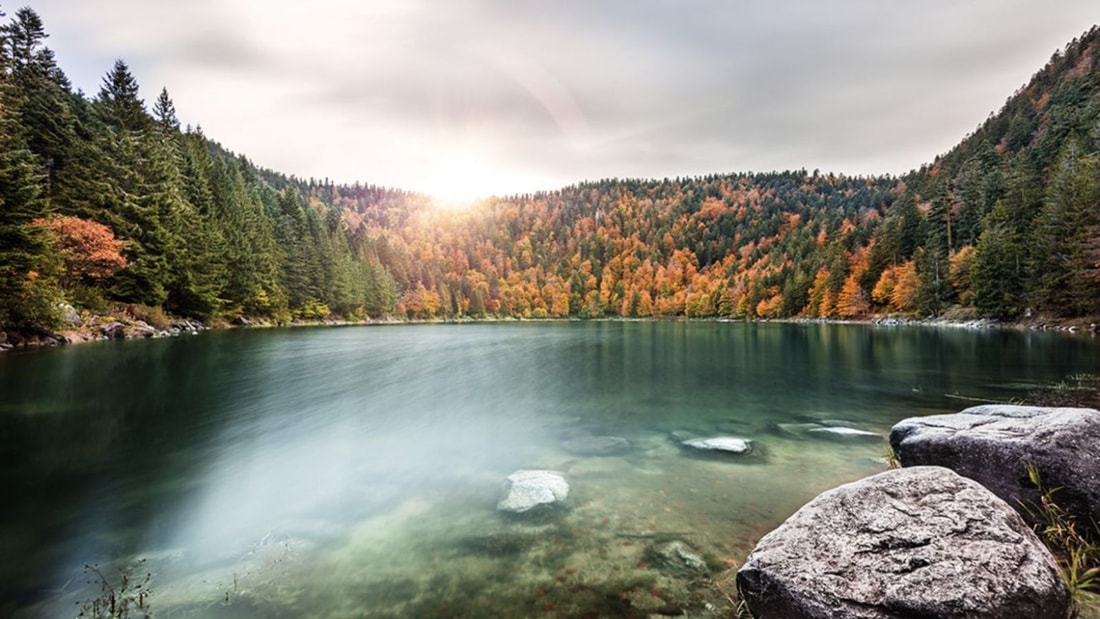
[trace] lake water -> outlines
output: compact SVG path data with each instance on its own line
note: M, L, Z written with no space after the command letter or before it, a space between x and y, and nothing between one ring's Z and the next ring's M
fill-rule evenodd
M972 403L948 396L1008 400L1077 372L1100 372L1100 347L1094 339L1028 332L834 325L655 322L559 322L225 331L172 339L97 344L0 357L0 476L6 496L0 518L0 616L73 617L101 594L92 564L117 588L129 573L129 590L147 573L156 618L640 616L683 609L697 617L726 602L712 581L722 569L738 565L760 536L822 490L884 469L884 440L830 440L807 429L837 424L885 435L903 417L957 411ZM567 510L526 520L496 512L504 477L526 467L563 471L572 487ZM739 457L698 457L678 444L684 436L752 438L754 453ZM630 451L609 457L577 456L563 449L562 441L591 434L629 439ZM660 550L675 540L706 561L707 569L694 571L662 559Z

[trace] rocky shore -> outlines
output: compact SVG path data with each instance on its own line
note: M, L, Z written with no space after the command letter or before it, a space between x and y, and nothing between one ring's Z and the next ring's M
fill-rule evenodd
M96 341L168 337L195 334L212 328L200 321L158 316L159 320L147 321L121 312L111 315L81 315L71 306L66 305L61 307L64 324L57 332L31 332L15 330L0 330L0 352L9 350L45 348Z
M730 574L754 618L790 617L832 619L896 619L908 617L981 618L1024 617L1057 619L1076 615L1075 603L1057 559L1030 527L1043 524L1043 506L1055 486L1062 516L1084 528L1100 520L1100 458L1095 447L1100 439L1100 410L1002 405L973 407L955 414L905 419L894 426L889 441L902 467L824 492L759 541L741 568Z
M110 315L82 314L70 305L62 305L64 326L55 332L40 331L0 330L0 352L16 349L46 348L94 341L170 337L213 329L241 327L298 326L335 326L373 324L389 324L493 322L511 322L521 319L505 318L479 318L463 317L451 319L417 320L388 317L358 320L335 319L274 323L266 319L242 316L229 320L213 320L208 323L164 315L158 311L158 319L150 321L127 315L125 311ZM859 324L889 327L925 327L971 329L1008 329L1058 332L1095 335L1100 333L1100 320L1080 319L1072 321L1031 317L1018 322L1001 322L984 318L954 318L948 317L916 318L900 316L876 316L862 319L803 318L763 319L756 321L801 324ZM712 318L695 320L723 322L743 322L739 319ZM597 320L663 320L660 318L637 319L610 318ZM547 319L553 321L577 319Z

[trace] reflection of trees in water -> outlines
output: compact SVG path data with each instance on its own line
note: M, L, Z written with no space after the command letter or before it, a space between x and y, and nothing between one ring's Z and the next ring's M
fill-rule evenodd
M174 544L198 555L184 534L223 545L228 557L267 534L270 520L294 520L307 512L347 536L346 525L397 509L410 494L485 493L472 510L491 509L497 484L511 469L563 457L562 469L581 478L578 496L595 500L594 483L610 496L607 519L628 510L684 506L694 509L780 520L808 486L832 483L849 460L823 455L791 481L773 479L783 462L807 462L808 453L841 454L825 441L794 440L774 431L775 424L839 419L878 432L913 412L950 412L960 407L944 393L993 398L1020 394L1003 387L1011 382L1057 380L1074 371L1096 371L1095 344L1042 333L837 325L688 322L602 322L594 323L399 326L375 328L222 332L153 341L98 344L0 359L0 392L11 396L0 404L0 452L11 465L0 471L0 480L19 499L0 514L10 560L0 575L3 586L38 595L62 565L67 570L106 555L125 556ZM756 440L771 457L759 465L690 460L698 469L647 494L641 480L660 478L670 461L686 460L667 436L677 430L704 436L728 432ZM562 439L579 435L624 436L635 448L618 462L640 476L624 489L619 474L560 450ZM490 590L501 599L517 594L504 581L492 586L451 573L472 558L420 538L396 553L420 553L449 570L446 587ZM722 488L731 476L743 485L718 496L702 485L694 495L666 500L658 493L705 480ZM758 475L786 494L763 503L763 490L746 490L739 475ZM304 600L314 594L298 581L279 580L275 585ZM613 545L594 517L574 524ZM504 537L484 542L526 556L528 551ZM351 583L382 592L395 590L368 578ZM730 509L730 502L751 495L760 505ZM317 584L316 604L337 592ZM287 530L294 540L313 539L300 528ZM471 609L492 596L471 597L465 602Z

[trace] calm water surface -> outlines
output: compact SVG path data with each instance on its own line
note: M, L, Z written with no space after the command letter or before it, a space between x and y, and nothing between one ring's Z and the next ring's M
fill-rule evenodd
M790 324L600 322L397 326L217 332L195 337L103 344L0 357L0 472L6 496L0 516L0 616L72 617L99 592L82 568L93 563L116 585L120 570L152 575L150 603L157 617L231 617L630 616L683 607L698 615L723 601L706 579L662 563L658 550L670 541L681 540L707 561L713 573L738 564L759 537L825 488L882 470L885 441L825 441L788 424L823 422L885 434L903 417L955 411L969 404L946 395L1006 400L1076 372L1100 372L1100 349L1095 340L1037 333ZM495 511L503 477L522 467L564 471L572 487L568 512L534 521L505 517ZM744 459L699 458L679 448L677 436L739 436L753 439L757 450ZM620 436L632 442L630 452L610 457L578 457L562 449L562 440L587 434Z

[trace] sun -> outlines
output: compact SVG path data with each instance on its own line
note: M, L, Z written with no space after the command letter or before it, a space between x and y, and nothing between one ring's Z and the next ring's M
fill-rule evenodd
M440 157L427 178L424 188L427 193L432 196L438 207L455 210L469 207L481 199L489 197L499 185L500 180L499 175L494 172L493 168L469 153L453 152Z

